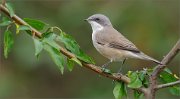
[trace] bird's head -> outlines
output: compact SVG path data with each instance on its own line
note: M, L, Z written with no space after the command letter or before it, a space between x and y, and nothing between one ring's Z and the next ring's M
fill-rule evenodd
M94 31L100 30L104 28L104 27L111 26L112 26L111 22L110 22L109 18L104 15L100 14L95 14L89 17L90 18L84 19L89 23L90 23L93 30Z

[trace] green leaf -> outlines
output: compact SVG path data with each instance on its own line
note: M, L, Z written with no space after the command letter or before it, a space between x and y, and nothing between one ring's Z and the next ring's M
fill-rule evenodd
M176 77L175 73L174 75L170 72L164 71L160 73L160 81L163 83L167 83L174 82L180 79L177 77ZM180 86L174 85L176 86L169 87L169 92L170 90L171 94L179 96L180 94Z
M13 37L11 31L7 30L6 32L5 30L4 37L4 57L7 58L8 56L9 51L10 52L12 47L14 43Z
M64 57L63 56L58 50L47 44L44 44L43 48L49 53L51 57L54 62L59 68L62 74L63 74L64 70Z
M70 51L75 54L79 54L80 53L79 50L79 46L75 40L73 39L75 38L73 38L69 35L63 32L60 34L61 35L57 37L57 41L59 41L63 43L65 45L66 49Z
M59 50L60 47L59 44L58 45L55 41L56 35L53 33L49 33L47 36L46 34L44 38L43 36L42 42L45 43L46 43L53 47L57 50Z
M143 93L137 92L139 91L134 90L134 99L142 99L143 97Z
M167 68L165 68L164 71L170 74L172 74L171 70Z
M27 32L29 31L27 30L31 31L31 28L29 26L25 25L19 25L15 23L16 27L16 34L19 34L20 30L23 30Z
M122 82L115 82L115 86L113 92L113 93L115 97L115 99L122 99L123 96L127 96L127 90L125 84Z
M128 87L133 88L138 88L142 86L142 82L139 78L137 72L134 72L130 74L129 77L131 81L128 85Z
M74 54L77 55L75 56L81 60L85 61L85 62L94 64L94 62L91 57L90 57L81 50L80 47L74 39L74 38L67 34L63 32L60 34L61 35L57 37L57 41L58 41L62 42L65 46L67 50L68 50Z
M79 61L81 60L78 60L75 56L74 58L68 59L67 62L67 66L69 70L69 71L73 71L72 70L74 67L74 63L76 63L80 65L81 67L82 65L83 64Z
M47 32L49 31L42 33L42 37L45 38L47 38L53 34L53 32ZM53 39L55 39L54 37Z
M134 72L132 71L128 71L127 74L128 77Z
M153 69L147 69L147 73L150 77L151 73L152 75Z
M19 25L15 23L16 29L16 34L19 34L19 28L20 26Z
M28 18L24 18L24 21L28 23L29 25L38 30L43 30L46 25L44 22L37 20Z
M81 66L82 66L82 64L80 60L79 61L76 57L72 57L74 58L69 59L75 62Z
M67 59L67 67L69 71L72 71L74 67L74 61L70 59Z
M174 76L174 75L169 73L165 71L164 71L160 73L160 80L165 83L173 82L179 80L175 77Z
M13 4L7 3L5 4L9 12L11 17L14 16L14 11L12 5Z
M6 26L12 23L7 17L3 17L2 19L2 23L1 21L0 26Z
M29 26L25 25L20 25L19 28L19 30L25 30L23 31L27 30L31 30L31 28Z
M86 54L80 49L79 50L79 54L76 55L79 59L84 61L85 62L95 64L94 60L92 58Z
M177 85L169 88L171 89L169 90L173 95L180 96L180 86Z
M146 72L146 71L140 71L139 73L139 77L142 82L145 78Z
M149 80L147 79L148 75L147 71L145 70L141 70L143 71L138 72L139 79L141 80L143 86L147 88L149 84Z
M35 55L38 59L40 53L43 49L43 45L42 42L34 38L33 37L35 48Z

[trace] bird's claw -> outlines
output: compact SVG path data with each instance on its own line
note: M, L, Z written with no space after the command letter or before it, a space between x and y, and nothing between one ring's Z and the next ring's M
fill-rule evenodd
M101 68L102 72L110 74L112 73L109 69L103 68Z

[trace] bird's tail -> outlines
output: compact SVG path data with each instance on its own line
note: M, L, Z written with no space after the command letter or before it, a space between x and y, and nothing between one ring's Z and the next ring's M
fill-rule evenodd
M140 59L149 60L154 62L158 64L162 64L161 65L163 64L159 61L145 54L141 52L141 54L140 52L138 56L140 56Z

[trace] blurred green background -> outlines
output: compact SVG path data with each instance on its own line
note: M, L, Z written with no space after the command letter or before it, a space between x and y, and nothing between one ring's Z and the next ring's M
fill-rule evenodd
M163 58L173 46L179 38L180 16L180 0L121 0L117 1L105 0L10 0L14 7L16 14L22 18L32 18L41 20L53 26L57 26L67 33L73 36L77 41L83 50L95 60L97 65L101 65L108 61L108 60L99 54L92 45L91 38L91 26L82 20L93 14L99 13L104 14L109 17L114 27L135 44L140 49L145 53L159 60ZM72 72L66 71L62 76L58 68L52 61L46 52L41 53L39 61L37 60L34 54L34 47L32 38L24 32L16 35L13 28L15 41L12 51L10 54L8 59L4 59L3 54L3 30L6 29L1 27L0 41L1 45L0 50L1 59L0 64L0 99L9 98L64 98L109 99L114 99L112 91L113 91L114 85L110 79L98 75L90 70L77 65ZM123 68L123 73L125 73L129 70L140 70L146 67L152 67L156 65L155 63L139 60L130 60L132 59L126 61L125 65ZM157 99L179 99L179 97L170 94L167 89L163 89L157 92ZM177 55L173 61L168 66L173 72L179 75L180 55ZM112 63L109 68L115 72L117 71L121 63ZM132 99L132 90L128 90L129 99Z

